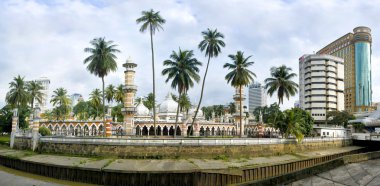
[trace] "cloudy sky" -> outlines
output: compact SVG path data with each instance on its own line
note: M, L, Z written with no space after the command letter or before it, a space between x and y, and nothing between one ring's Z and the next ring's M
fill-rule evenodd
M88 72L82 60L88 55L82 50L89 45L89 41L96 37L104 37L108 40L113 40L122 52L118 56L118 70L105 78L106 84L123 84L123 64L129 56L138 64L136 79L138 87L137 96L144 96L151 91L151 63L149 34L140 32L135 20L141 15L141 11L152 9L158 11L167 22L164 26L164 31L158 32L154 37L156 56L156 71L159 75L163 69L162 62L167 59L173 50L183 49L194 50L196 57L203 62L207 60L197 47L201 39L201 32L209 28L216 28L225 35L226 46L218 58L212 59L205 88L204 105L223 104L232 101L233 90L224 79L227 70L222 68L223 64L230 61L227 55L240 50L246 55L252 55L252 59L255 63L251 68L257 75L256 81L261 82L268 77L270 67L284 64L293 68L298 75L298 58L306 53L313 53L337 38L349 32L356 26L367 26L371 28L373 37L372 58L374 101L380 101L380 73L375 73L380 71L380 11L380 0L367 1L357 0L241 0L198 0L193 1L171 0L140 1L112 0L85 0L81 1L71 0L2 0L0 6L0 106L5 105L5 96L13 77L20 75L29 80L47 76L51 81L51 91L59 87L65 87L70 94L80 92L87 100L89 92L96 88L101 88L101 80ZM164 81L164 77L157 75L157 96L159 103L171 89ZM200 85L196 85L189 93L193 103L199 99ZM298 95L284 102L283 108L290 108L298 98ZM272 103L277 98L269 98L267 102ZM203 77L204 66L201 72Z

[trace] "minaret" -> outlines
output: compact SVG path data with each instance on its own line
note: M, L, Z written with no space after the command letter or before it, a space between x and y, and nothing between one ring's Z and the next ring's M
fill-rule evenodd
M133 63L130 57L129 57L125 64L122 65L127 69L124 71L125 77L125 84L123 88L124 96L124 107L122 110L124 117L124 122L123 126L127 135L129 135L133 134L134 122L134 117L136 109L135 108L134 102L135 94L137 90L137 86L134 84L135 72L134 68L137 67L137 64Z
M241 90L242 96L241 100L242 102L242 106L240 107L240 91L238 86L235 90L235 96L234 94L233 98L235 102L236 109L236 113L234 115L236 125L237 129L237 134L241 134L240 133L241 130L243 134L241 135L244 136L244 130L245 120L245 116L244 109L242 115L242 125L240 125L240 109L241 107L243 110L245 99L246 99L244 92L244 86L241 86ZM240 131L240 126L242 128Z

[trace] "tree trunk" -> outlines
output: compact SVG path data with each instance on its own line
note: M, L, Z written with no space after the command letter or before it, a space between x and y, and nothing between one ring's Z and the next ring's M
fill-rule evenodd
M104 86L105 86L104 83L104 77L102 77L102 93L103 107L103 125L106 126L105 119L105 112L106 114L105 105L105 101ZM105 132L103 135L105 136Z
M242 115L242 107L243 109L242 104L242 87L240 84L239 88L240 100L239 99L240 103L240 137L243 137L243 130Z
M190 130L194 135L193 130L193 126L197 115L202 101L204 91L204 87L206 78L208 72L209 64L211 57L210 55L209 55L207 64L206 69L202 83L201 93L198 105L197 104L197 108L194 114L193 120L191 126Z
M152 26L150 23L150 33L151 45L152 61L152 66L153 82L153 113L154 129L154 133L155 137L157 137L156 126L156 114L155 97L156 97L155 90L155 75L154 58L154 54L153 41L152 30Z
M175 126L174 135L174 139L176 137L176 133L178 124L178 118L180 106L179 102L179 98L177 100L177 108L176 119ZM179 90L179 97L181 96L181 92Z

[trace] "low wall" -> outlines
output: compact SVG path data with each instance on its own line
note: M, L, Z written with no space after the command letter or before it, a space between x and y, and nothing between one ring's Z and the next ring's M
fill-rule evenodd
M20 150L30 150L32 147L32 137L22 136L16 136L14 140L14 148Z
M187 158L195 157L204 158L214 158L220 155L236 158L245 157L268 156L315 150L319 150L337 147L347 146L351 145L351 139L335 138L313 138L305 139L302 143L298 143L293 139L167 139L163 140L153 139L126 139L104 138L67 138L41 137L38 149L40 152L69 154L82 155L105 156L116 156L122 158L176 158L180 157Z
M242 181L244 182L236 185L243 186L251 186L274 185L283 185L291 183L295 181L309 177L316 174L320 173L351 163L355 163L368 160L380 158L380 151L375 151L377 152L372 152L356 154L348 155L351 153L345 153L322 157L309 159L290 163L256 168L256 174L254 173L252 174L252 170L245 170L244 175ZM250 177L250 172L254 177Z
M285 182L287 183L318 173L328 170L347 163L364 160L365 158L372 159L380 156L380 152L350 155L348 154L358 153L359 149L355 151L346 152L319 157L284 163L250 168L242 168L234 174L228 173L221 173L221 171L199 171L195 170L189 171L146 172L132 171L122 171L103 169L99 169L71 166L54 165L46 163L29 161L0 155L0 164L12 168L54 178L103 185L190 185L199 186L203 185L207 186L236 184L247 185L279 185Z

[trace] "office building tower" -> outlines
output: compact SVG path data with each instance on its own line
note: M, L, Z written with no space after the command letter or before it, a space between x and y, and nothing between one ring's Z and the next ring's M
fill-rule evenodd
M299 93L300 107L310 112L316 123L323 123L327 120L326 116L329 111L344 110L344 62L342 58L329 55L321 55L314 54L310 55L304 55L299 60Z
M345 88L344 92L345 94L345 110L349 112L355 112L370 111L374 109L372 105L372 85L371 62L371 44L372 46L371 28L361 26L355 28L352 33L348 33L336 40L317 52L317 54L328 54L339 57L344 59L345 69L344 78Z
M249 86L249 107L249 113L251 113L253 112L255 108L260 107L266 106L267 104L267 96L264 87L259 83L254 83Z

